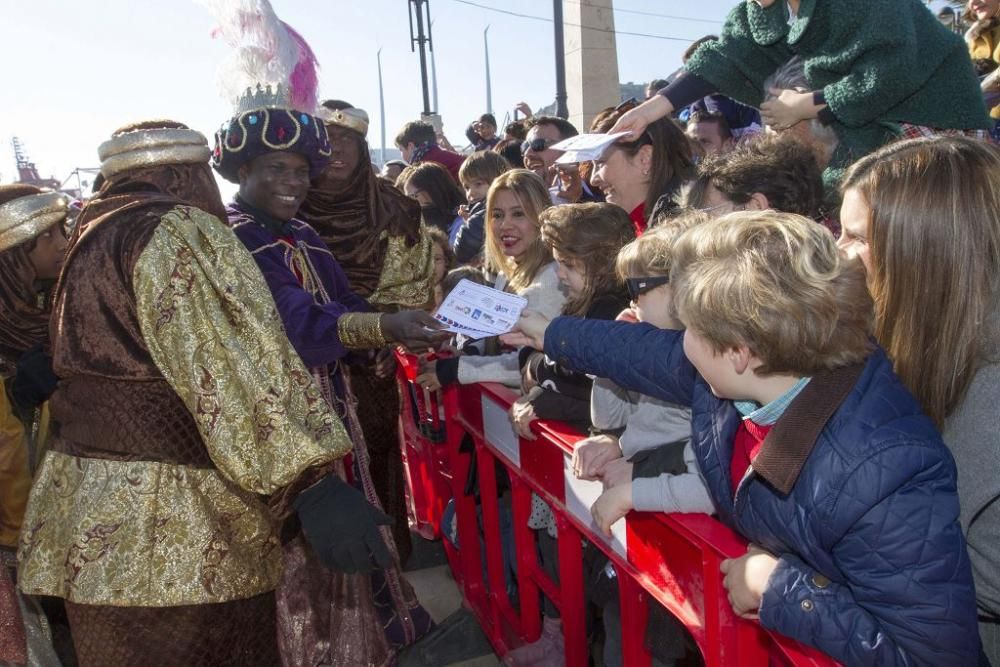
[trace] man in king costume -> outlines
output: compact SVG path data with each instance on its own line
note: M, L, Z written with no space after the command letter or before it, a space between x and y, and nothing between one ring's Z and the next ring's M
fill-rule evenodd
M84 667L228 665L267 666L279 664L275 636L275 590L282 575L281 528L292 529L297 518L325 564L346 571L389 561L376 524L385 517L334 472L352 440L287 339L268 286L251 256L224 222L225 210L208 164L210 152L203 136L176 122L156 121L124 127L99 148L104 185L81 213L55 293L51 333L53 367L61 382L51 399L53 440L32 488L21 534L19 584L24 593L62 597L66 604L79 663Z
M352 350L380 349L384 359L392 343L424 348L444 338L436 321L424 311L412 310L377 314L366 300L351 291L346 276L323 241L309 225L295 218L313 180L327 167L332 153L325 125L313 115L316 107L315 86L296 82L315 82L315 61L305 41L287 25L277 20L265 2L257 14L242 12L236 21L222 17L221 34L239 50L249 48L245 40L267 35L260 48L276 45L274 60L257 69L262 59L236 58L240 67L230 75L250 86L236 98L237 114L217 133L213 163L220 176L241 186L227 213L231 226L258 264L270 288L286 332L328 402L348 428L354 444L352 455L344 461L343 475L373 505L380 505L369 468L368 450L356 414L357 404L344 366L356 359L367 364L368 355L353 355ZM394 547L391 562L370 572L340 573L325 569L309 544L299 537L285 545L285 572L277 594L280 654L286 666L314 667L318 665L389 665L395 661L398 651L426 634L434 625L403 576ZM282 63L281 54L290 51L299 54L293 62ZM391 530L382 528L386 543L393 545ZM382 417L396 420L397 412Z

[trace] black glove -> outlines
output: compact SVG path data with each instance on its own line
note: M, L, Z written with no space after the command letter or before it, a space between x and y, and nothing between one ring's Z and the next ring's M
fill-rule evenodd
M42 350L42 346L38 345L27 351L18 358L16 366L16 374L10 383L8 390L11 401L16 411L20 414L27 414L46 401L56 389L58 378L52 370L52 359Z
M392 519L368 502L364 495L336 475L329 475L297 496L293 503L305 534L323 564L333 570L348 573L364 573L389 567L392 562L391 554L383 540L378 527L393 524Z

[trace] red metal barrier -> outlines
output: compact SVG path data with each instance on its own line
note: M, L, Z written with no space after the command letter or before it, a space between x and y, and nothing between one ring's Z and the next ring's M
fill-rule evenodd
M532 430L538 437L534 442L516 437L506 415L517 394L497 384L454 386L432 396L411 383L416 374L416 359L402 356L399 374L404 404L401 427L414 520L424 536L440 536L441 513L449 497L454 497L459 550L444 542L451 567L468 607L473 611L498 654L538 638L541 628L539 590L551 600L561 612L567 667L585 667L589 654L585 624L582 540L586 540L608 555L616 571L619 589L624 664L628 667L648 667L651 658L643 643L650 598L683 622L697 644L708 667L748 667L768 664L825 667L837 664L820 653L793 640L764 630L758 623L735 617L726 597L719 568L722 559L743 555L747 542L709 516L633 512L616 524L615 538L607 541L594 527L588 509L601 484L576 480L569 464L574 445L582 436L560 422L534 422ZM533 491L551 506L558 528L559 582L553 581L537 562L534 531L527 527ZM511 600L506 591L502 557L496 471L497 461L508 471L517 565L518 601ZM475 498L463 493L473 456L459 451L464 437L472 437L480 495L481 523ZM420 423L440 426L443 406L444 443L434 443ZM413 389L420 400L407 400Z

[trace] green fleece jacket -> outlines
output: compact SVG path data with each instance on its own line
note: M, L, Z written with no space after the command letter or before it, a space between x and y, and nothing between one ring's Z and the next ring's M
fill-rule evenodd
M719 40L703 44L687 63L687 70L717 87L720 93L757 108L762 104L764 79L797 54L803 59L806 77L813 90L822 90L835 120L831 124L841 141L829 166L838 171L899 135L901 121L943 129L985 129L991 126L966 45L960 36L947 30L918 0L801 0L798 16L789 23L785 0L778 0L766 9L746 0L742 0L729 14Z

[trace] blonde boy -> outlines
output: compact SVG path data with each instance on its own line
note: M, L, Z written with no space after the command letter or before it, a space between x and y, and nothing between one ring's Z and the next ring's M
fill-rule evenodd
M467 198L467 205L460 208L460 214L464 221L458 232L451 248L460 264L473 262L482 253L485 236L485 201L490 186L497 177L511 169L511 165L498 153L487 150L473 153L464 161L459 169L459 180Z
M594 322L558 317L546 329L527 318L525 334L543 333L546 353L572 369L610 378L629 389L692 408L692 447L721 519L753 543L745 556L722 564L730 601L737 613L812 646L847 665L976 665L980 652L970 565L959 525L954 463L933 424L892 371L891 362L869 339L872 307L861 268L839 256L832 236L818 224L795 215L766 211L735 213L695 227L677 241L671 283L684 333L639 324Z
M576 444L573 461L574 474L581 479L602 479L606 489L591 508L596 525L609 537L611 525L634 508L641 511L714 513L712 502L699 473L690 441L691 409L624 389L607 378L599 378L594 381L591 399L591 422L600 433ZM673 244L682 233L708 218L702 214L694 213L661 223L623 248L618 255L616 268L620 280L628 287L633 306L620 319L648 323L662 329L683 329L676 317L669 277L673 256Z

